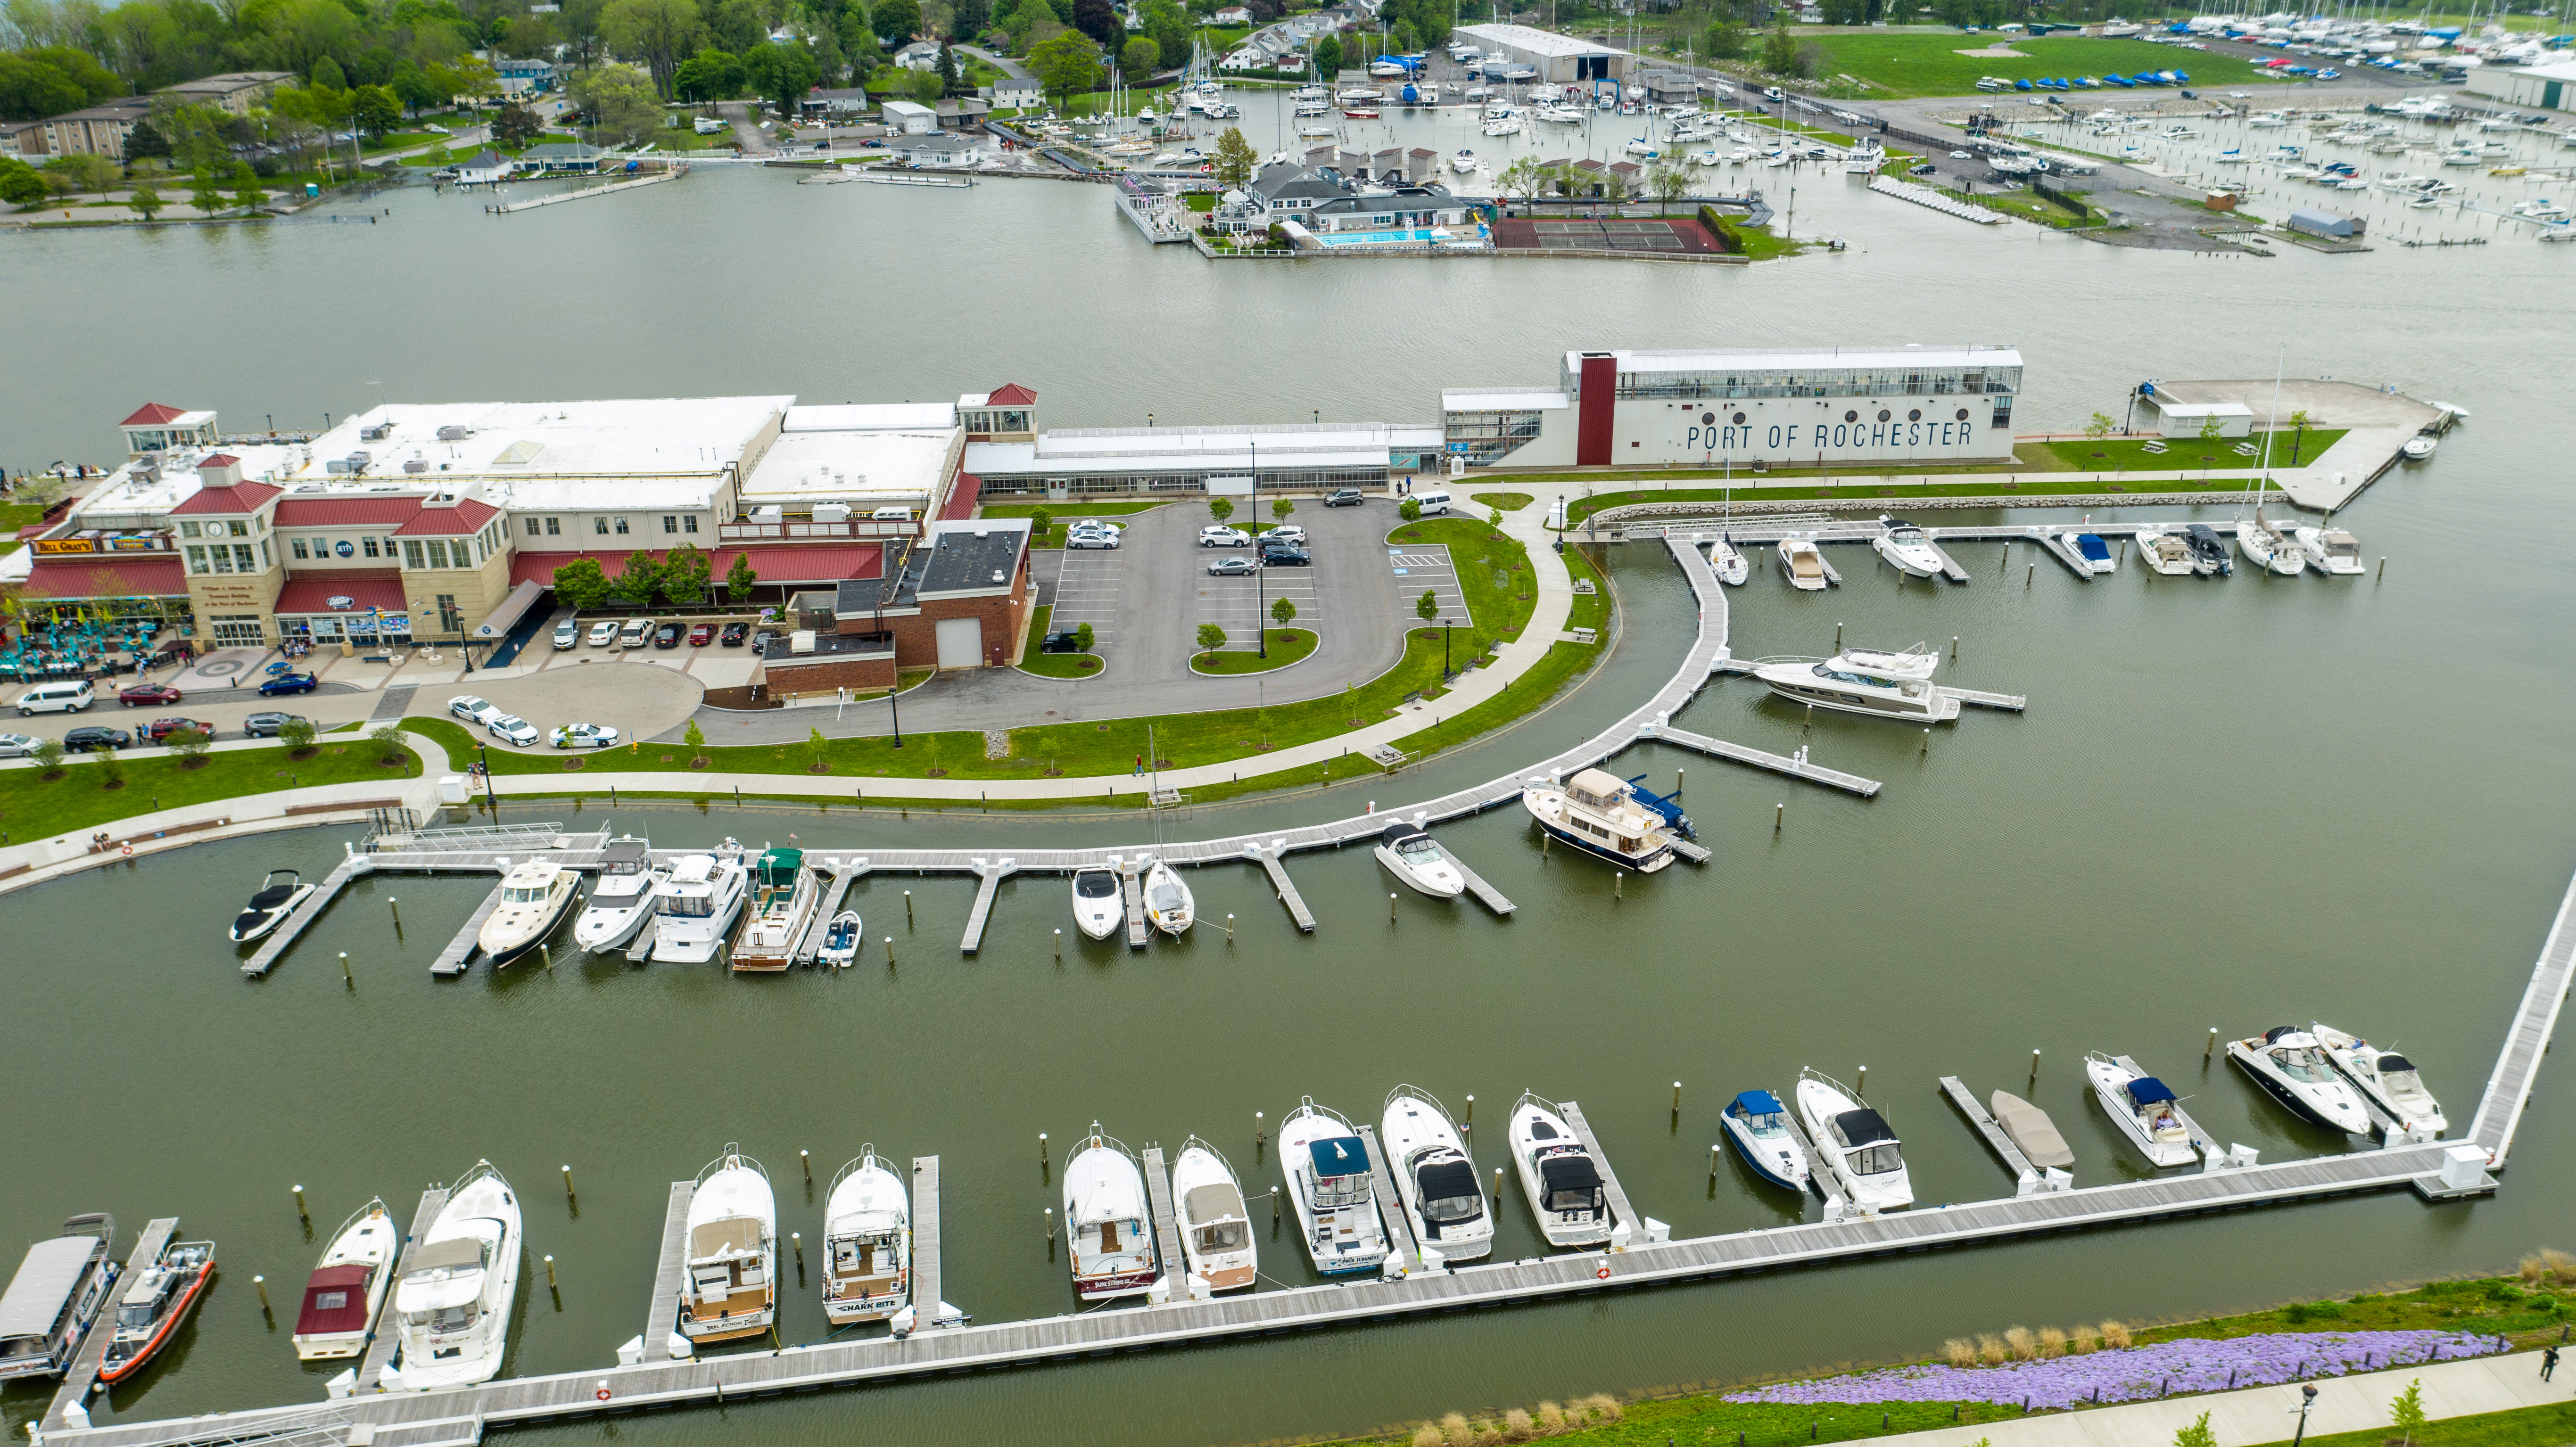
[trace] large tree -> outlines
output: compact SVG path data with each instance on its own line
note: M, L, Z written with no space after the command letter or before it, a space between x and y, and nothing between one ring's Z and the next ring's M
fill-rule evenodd
M1334 79L1345 62L1343 48L1338 36L1328 36L1314 47L1312 58L1317 73L1326 81Z
M1098 48L1088 36L1078 31L1070 31L1031 47L1028 56L1029 65L1059 110L1067 109L1072 95L1089 93L1098 82L1101 68Z
M1258 153L1238 127L1229 126L1218 139L1213 159L1216 179L1226 188L1241 188L1252 179L1259 160Z
M627 65L610 65L575 78L572 89L575 101L588 116L597 132L625 143L634 143L658 135L664 127L660 100L650 78L642 71Z
M868 10L868 17L875 34L889 47L900 48L923 28L923 14L917 0L878 0Z
M674 86L678 99L695 102L730 99L740 95L749 83L744 65L731 54L709 46L679 65L675 73Z
M755 0L722 0L713 9L708 20L708 28L715 45L738 55L747 55L751 48L766 41L770 31Z
M351 91L351 117L361 129L373 136L380 138L400 122L402 109L398 100L390 90L380 85L363 85Z
M1102 46L1113 48L1119 44L1125 32L1123 22L1109 0L1075 0L1073 23L1075 28Z
M668 95L679 60L695 43L701 27L695 0L610 0L599 17L602 33L611 49L622 56L643 61L657 94Z
M1120 69L1129 83L1141 83L1151 75L1159 59L1160 50L1155 41L1145 35L1131 35L1120 50Z
M596 559L580 558L553 571L553 586L558 601L579 611L594 610L606 603L611 595L611 583Z
M743 74L753 90L768 101L790 122L797 114L799 103L820 77L820 68L810 49L802 41L783 44L760 43L742 57Z

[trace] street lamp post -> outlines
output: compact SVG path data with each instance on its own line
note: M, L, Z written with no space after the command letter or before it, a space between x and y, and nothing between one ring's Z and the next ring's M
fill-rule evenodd
M897 676L889 691L889 701L894 731L893 747L899 750L904 747L900 729L899 706L898 698L900 689L900 669L898 660L895 670Z
M497 795L492 784L492 773L488 761L488 749L486 744L479 742L475 745L486 791L487 803L493 822L497 825Z
M1445 683L1453 677L1450 662L1449 640L1450 636L1450 622L1444 615L1441 620L1444 654L1443 679Z
M2294 1438L2293 1447L2301 1447L2304 1437L2304 1431L2308 1421L2308 1415L2318 1394L2318 1390L2313 1384L2301 1386L2302 1400L2297 1410L2300 1420Z

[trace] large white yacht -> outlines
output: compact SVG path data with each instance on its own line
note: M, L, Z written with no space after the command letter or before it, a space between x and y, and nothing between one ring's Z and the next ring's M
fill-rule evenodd
M867 1144L861 1156L846 1163L832 1179L827 1190L822 1298L827 1320L836 1326L888 1317L903 1307L908 1292L910 1251L909 1199L905 1181Z
M1150 1221L1147 1192L1138 1162L1122 1143L1105 1135L1096 1120L1081 1143L1068 1157L1063 1170L1062 1205L1073 1284L1079 1301L1090 1303L1149 1292L1158 1278L1158 1254Z
M2311 1031L2330 1064L2384 1115L2398 1123L2398 1130L2438 1134L2447 1128L2447 1120L2437 1100L2423 1083L2417 1068L2410 1059L2391 1050L2381 1049L2354 1035L2312 1021Z
M1872 546L1881 558L1910 576L1933 578L1943 573L1943 558L1939 549L1921 528L1903 519L1882 515L1880 521L1883 531L1871 540Z
M745 897L747 872L736 848L722 854L686 855L675 861L651 927L654 931L653 960L670 963L702 963L713 959L742 909Z
M1375 1196L1373 1165L1366 1145L1348 1119L1305 1098L1279 1125L1278 1146L1293 1210L1315 1270L1326 1277L1380 1271L1391 1249Z
M1783 572L1794 588L1804 591L1820 591L1829 586L1819 546L1811 539L1793 536L1781 540L1776 547Z
M356 1357L365 1349L392 1283L392 1271L404 1234L379 1197L349 1217L333 1235L305 1289L291 1341L300 1361Z
M1481 1259L1490 1254L1495 1225L1484 1198L1474 1160L1457 1125L1437 1099L1418 1087L1398 1086L1386 1099L1379 1136L1416 1240L1447 1264Z
M694 1343L722 1341L767 1333L776 1320L776 1205L771 1183L761 1165L728 1142L723 1153L701 1170L686 1218L686 1269L678 1329Z
M1537 781L1525 785L1522 796L1525 807L1551 837L1584 852L1639 872L1654 872L1671 864L1673 837L1664 817L1635 800L1630 785L1605 771L1587 767L1562 786Z
M574 923L574 941L586 951L599 954L626 944L643 929L656 908L660 889L669 872L652 863L648 840L626 837L610 841L604 848L601 867L586 904Z
M1913 650L1902 651L1850 648L1830 658L1784 657L1756 660L1752 673L1775 693L1791 701L1839 711L1910 722L1930 723L1955 721L1961 704L1930 682L1941 656L1918 642Z
M1454 898L1465 890L1465 880L1458 867L1429 835L1412 824L1396 823L1386 826L1373 852L1376 859L1415 891L1436 898Z
M2356 1135L2368 1135L2372 1127L2356 1091L2327 1063L2317 1037L2293 1026L2279 1026L2255 1037L2228 1042L2228 1056L2292 1113L2318 1125Z
M732 948L730 968L738 972L770 972L788 969L818 907L822 890L819 875L803 866L803 850L791 848L767 848L749 870L744 924Z
M1086 936L1095 940L1107 938L1126 924L1126 909L1120 877L1114 869L1102 866L1085 866L1074 871L1071 883L1071 899L1077 925Z
M1554 1102L1525 1091L1511 1110L1507 1127L1507 1142L1525 1199L1542 1236L1553 1246L1576 1247L1602 1244L1609 1239L1613 1223L1599 1167Z
M502 1366L523 1248L521 1208L507 1182L488 1161L480 1161L453 1185L439 1214L415 1247L396 1288L393 1309L399 1333L399 1360L381 1379L386 1390L422 1390L466 1386L491 1380Z
M494 968L506 967L550 937L577 899L578 874L549 860L534 859L510 867L503 880L498 904L476 934L478 947Z
M2161 1168L2194 1165L2201 1158L2181 1113L2174 1092L2159 1079L2132 1071L2098 1051L2087 1054L2086 1071L2098 1103L2117 1129L2151 1164Z
M1249 1288L1256 1282L1257 1246L1244 1196L1230 1164L1211 1146L1192 1135L1173 1163L1171 1185L1187 1271L1211 1292Z
M1875 1212L1911 1207L1914 1198L1897 1139L1883 1117L1838 1082L1809 1068L1803 1071L1795 1091L1797 1108L1824 1166L1858 1207Z

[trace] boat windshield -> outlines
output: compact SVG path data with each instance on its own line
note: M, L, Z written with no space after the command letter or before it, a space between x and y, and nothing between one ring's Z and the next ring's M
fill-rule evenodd
M117 1311L116 1326L121 1331L148 1328L157 1316L158 1296L151 1300L142 1302L129 1302L121 1305Z
M2305 1047L2284 1047L2272 1052L2274 1061L2284 1074L2293 1080L2305 1083L2316 1083L2326 1078L2318 1063L2315 1052Z
M1847 672L1833 669L1827 664L1820 663L1812 670L1816 676L1841 682L1892 691L1911 692L1905 685L1893 680Z
M1454 1224L1476 1219L1482 1210L1482 1200L1473 1166L1464 1160L1448 1160L1426 1164L1417 1172L1422 1214L1427 1221L1437 1224Z
M1395 851L1410 862L1427 862L1437 860L1440 856L1439 847L1427 836L1418 835L1400 842Z
M424 1328L435 1334L451 1334L468 1330L474 1326L479 1316L478 1304L469 1302L463 1305L441 1308L430 1311L408 1313L406 1318L409 1325Z
M550 891L550 885L517 885L505 887L502 900L506 904L521 904L542 902Z
M1855 1175L1870 1175L1903 1170L1903 1165L1897 1143L1890 1141L1860 1148L1849 1153L1846 1158L1849 1167Z
M707 917L713 913L713 891L698 889L674 892L663 901L663 913L683 917Z
M1751 1133L1758 1137L1770 1137L1785 1134L1784 1116L1781 1112L1743 1116Z
M1200 1252L1210 1254L1231 1252L1243 1250L1250 1239L1248 1222L1241 1220L1226 1220L1197 1227L1194 1232L1195 1245Z

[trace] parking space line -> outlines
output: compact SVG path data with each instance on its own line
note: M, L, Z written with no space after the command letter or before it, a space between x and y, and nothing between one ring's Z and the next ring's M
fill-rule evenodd
M1411 550L1390 549L1387 555L1391 572L1401 580L1397 586L1407 605L1402 612L1409 620L1413 615L1412 603L1424 589L1433 593L1441 616L1472 626L1473 618L1450 555L1445 544Z

